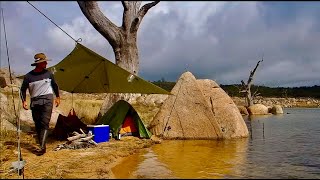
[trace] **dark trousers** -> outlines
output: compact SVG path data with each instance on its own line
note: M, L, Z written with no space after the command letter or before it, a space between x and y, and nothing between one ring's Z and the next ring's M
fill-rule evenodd
M53 102L51 101L49 101L44 104L40 105L33 105L35 106L31 107L32 115L38 137L39 143L42 138L43 137L40 137L42 133L41 132L49 129L49 124L51 117L53 106Z

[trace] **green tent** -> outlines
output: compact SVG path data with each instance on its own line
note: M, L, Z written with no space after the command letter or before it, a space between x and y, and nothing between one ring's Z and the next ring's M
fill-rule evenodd
M128 112L132 115L136 129L138 130L138 134L140 138L145 138L149 139L152 135L150 131L145 127L141 119L138 114L132 106L127 102L123 100L119 100L97 121L96 125L102 125L100 124L109 125L111 131L114 138L117 138L120 130L125 120L126 114L127 116Z
M57 64L47 69L52 71L60 89L66 91L73 93L130 93L153 94L169 94L171 93L129 72L89 49L79 43L77 43L73 51L61 61Z

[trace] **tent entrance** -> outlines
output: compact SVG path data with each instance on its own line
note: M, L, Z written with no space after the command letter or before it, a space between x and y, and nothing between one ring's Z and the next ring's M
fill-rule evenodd
M123 123L121 128L119 132L119 133L122 137L125 136L139 136L138 129L134 121L133 117L130 113L130 111L129 111L126 116Z

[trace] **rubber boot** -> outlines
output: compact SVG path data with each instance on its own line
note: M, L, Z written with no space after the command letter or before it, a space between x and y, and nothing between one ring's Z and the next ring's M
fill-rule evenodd
M41 140L40 149L38 153L40 153L37 155L44 155L42 154L46 153L46 143L48 134L48 130L44 129L46 130L41 131Z
M37 139L36 143L40 145L41 145L41 129L39 130L40 129L36 129L37 137L36 141Z

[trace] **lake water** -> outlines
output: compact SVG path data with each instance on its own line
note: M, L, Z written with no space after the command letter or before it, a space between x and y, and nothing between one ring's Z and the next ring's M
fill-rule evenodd
M227 178L231 179L236 178L280 178L284 179L293 178L305 178L320 179L320 108L284 108L284 115L268 115L258 116L244 117L250 133L249 137L235 140L225 140L221 141L211 140L168 140L153 146L137 154L132 155L127 158L120 164L113 168L112 170L116 178L213 178Z

